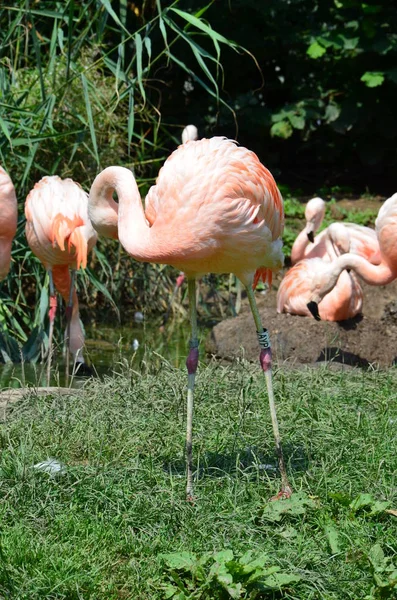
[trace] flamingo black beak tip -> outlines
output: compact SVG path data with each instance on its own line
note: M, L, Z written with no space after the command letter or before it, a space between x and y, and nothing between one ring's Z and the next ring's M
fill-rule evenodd
M308 240L312 243L314 243L314 232L312 231L308 233L307 234Z
M318 305L315 301L309 301L311 302L307 303L307 307L310 312L314 318L315 320L320 321L321 319L319 314Z

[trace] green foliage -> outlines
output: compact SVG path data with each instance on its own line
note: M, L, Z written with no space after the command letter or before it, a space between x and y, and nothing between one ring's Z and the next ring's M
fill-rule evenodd
M367 86L371 88L381 86L384 81L385 78L383 73L379 72L367 72L361 77L361 81L365 83Z
M168 572L170 583L163 585L164 599L187 600L193 596L198 599L210 598L222 600L228 598L236 599L241 598L262 598L268 596L271 591L280 591L284 588L290 588L292 584L300 582L301 576L282 572L279 566L272 565L268 555L262 552L249 550L239 557L234 555L233 550L224 550L219 552L207 553L199 557L192 553L186 552L167 554L160 556Z
M306 494L297 492L287 499L283 499L267 503L261 514L262 519L272 522L280 522L283 517L293 517L305 515L308 508L315 508L316 505L313 499L309 498Z
M204 18L210 6L204 3L196 10L187 13L182 2L176 1L169 7L166 2L147 3L134 8L121 1L116 8L110 1L56 2L37 2L32 5L20 0L12 5L0 7L0 163L9 171L16 189L22 216L25 194L42 175L55 174L76 179L87 191L99 170L113 163L133 168L143 195L154 180L163 161L179 142L184 120L170 123L162 117L162 95L164 83L158 73L166 71L174 77L178 72L195 83L216 103L233 112L224 99L220 83L222 71L221 55L227 47L235 53L244 49L216 31ZM145 304L153 311L164 311L173 287L174 270L133 263L113 241L100 241L90 260L85 274L79 274L78 286L82 301L90 307L103 308L105 304L130 304L141 309ZM7 281L2 283L0 325L4 334L15 338L21 344L26 342L32 322L41 327L46 326L46 315L41 311L39 321L30 307L39 306L42 296L44 271L27 246L21 216L13 253L14 264Z
M386 557L380 544L376 544L370 548L368 556L372 571L374 582L370 595L366 596L365 600L373 600L390 598L394 598L397 587L397 564L394 564L391 557Z
M230 94L234 94L236 115L242 124L244 141L249 140L264 162L277 171L279 179L301 185L303 181L308 192L321 185L321 180L327 179L331 186L338 180L362 190L367 183L373 191L385 193L393 191L393 175L397 152L393 141L397 132L397 106L393 99L397 93L397 42L395 33L397 29L397 14L392 3L365 4L355 0L327 1L292 0L288 3L275 1L234 0L228 11L215 3L210 11L214 25L239 41L254 54L262 68L264 87L250 92L253 86L260 88L261 82L254 69L243 57L224 65L226 76L238 72L240 77L234 79ZM226 114L221 116L223 127L230 121Z
M260 518L264 508L280 488L279 473L263 467L277 465L269 412L264 402L264 377L258 365L237 360L227 367L214 363L200 366L197 378L197 412L195 416L193 445L196 503L185 502L184 417L186 370L173 368L167 360L147 349L140 365L123 360L115 368L118 374L91 381L66 395L39 396L35 387L20 401L1 405L0 452L0 515L1 521L0 596L28 600L79 598L161 600L168 584L193 598L231 597L225 585L237 594L239 584L248 590L245 598L341 599L345 600L393 598L396 517L387 510L373 515L369 504L351 512L350 503L362 504L364 494L370 494L374 502L388 502L396 509L395 469L396 371L340 371L329 369L276 369L274 383L288 472L296 497L314 502L300 514L284 514L279 522ZM32 467L52 456L66 467L61 477L53 477ZM271 588L262 591L254 587L264 579ZM207 591L200 587L213 569ZM384 554L370 549L380 545ZM262 572L274 568L273 576ZM163 566L165 554L170 565ZM300 580L286 581L289 575ZM282 590L274 589L278 580Z

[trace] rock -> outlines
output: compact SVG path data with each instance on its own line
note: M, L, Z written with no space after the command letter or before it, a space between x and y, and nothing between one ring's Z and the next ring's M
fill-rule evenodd
M366 367L373 365L384 367L392 365L397 359L397 323L394 313L385 311L386 307L397 297L397 282L388 285L379 287L364 285L364 317L360 316L348 321L340 322L317 322L312 318L293 315L276 313L276 294L274 290L264 297L258 297L258 306L264 325L269 330L274 359L278 364L287 362L292 366L315 363L331 360L348 365ZM242 354L249 360L258 360L258 344L253 320L247 303L238 317L225 320L214 327L207 341L207 351L219 357L227 360Z

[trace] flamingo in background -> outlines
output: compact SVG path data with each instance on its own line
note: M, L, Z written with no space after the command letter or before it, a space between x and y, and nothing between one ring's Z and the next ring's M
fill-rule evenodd
M374 265L365 258L351 253L345 254L326 266L321 273L316 275L307 307L316 319L320 318L318 305L323 299L335 286L341 273L346 269L352 269L367 283L371 285L385 285L397 278L397 192L387 200L380 209L375 224L375 230L378 238L381 260L379 264Z
M11 256L11 248L13 239L16 233L17 225L17 200L14 186L11 179L4 169L0 165L0 281L6 278L10 268Z
M66 312L67 318L66 338L67 346L67 378L68 376L68 354L70 349L76 363L85 364L82 350L85 339L79 317L78 299L75 289L75 271L81 267L86 268L87 256L96 243L97 235L88 219L88 196L79 185L70 179L63 180L57 176L46 176L41 179L28 194L25 205L26 227L26 235L30 248L43 264L49 274L50 294L49 320L50 320L47 378L49 386L52 351L52 338L57 305L56 289L62 296L67 306Z
M271 353L269 335L262 325L253 290L260 278L271 283L272 271L278 271L283 266L282 242L281 238L284 222L284 213L281 195L271 174L260 162L254 153L225 138L215 137L186 143L173 152L160 170L156 184L149 189L144 212L137 184L131 171L122 167L108 167L97 176L91 188L89 199L89 216L97 232L102 230L102 215L114 209L113 192L117 192L119 201L117 214L119 239L126 251L137 260L171 265L187 274L188 280L189 303L191 326L190 350L186 361L188 374L186 451L187 467L186 499L193 500L192 444L193 394L199 356L196 302L196 279L208 272L222 273L234 272L245 286L256 326L260 348L260 363L265 375L282 484L281 495L289 496L291 492L287 476L282 450L272 386Z
M320 234L314 237L315 232L319 229L324 218L326 204L321 198L315 197L308 202L305 209L306 224L304 228L297 237L292 247L291 254L291 262L293 265L303 259L307 259L317 257L329 262L330 259L327 251L326 242L328 232L328 228L324 229ZM362 256L368 260L373 264L380 264L381 258L377 236L375 231L368 227L355 224L343 222L343 226L349 229L350 237L350 252Z
M307 305L309 301L316 282L323 272L328 270L329 263L318 257L301 260L287 272L280 285L277 295L277 312L294 314L306 316L313 316ZM352 318L361 312L363 300L362 289L354 273L343 271L336 285L325 297L319 308L321 320L338 321ZM327 227L324 243L329 261L335 260L341 252L350 252L350 242L349 229L342 224L337 223Z

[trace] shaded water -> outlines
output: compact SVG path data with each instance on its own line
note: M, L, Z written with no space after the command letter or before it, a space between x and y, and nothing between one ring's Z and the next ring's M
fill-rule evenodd
M182 321L169 321L162 332L159 327L160 323L155 321L129 322L122 326L101 325L86 328L86 348L84 353L87 360L92 366L95 375L101 377L118 369L118 363L126 358L136 370L140 370L143 360L157 361L166 360L175 367L183 366L186 360L190 335L190 327L187 320ZM46 364L9 364L0 364L0 388L11 387L15 388L27 385L46 386ZM59 386L65 386L65 362L59 351L53 361L52 376L50 385ZM201 342L200 360L205 360L204 340L209 331L209 327L200 327L200 338ZM75 376L71 383L72 387L79 387L86 381L86 377Z

